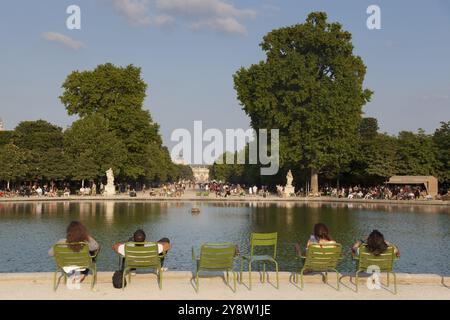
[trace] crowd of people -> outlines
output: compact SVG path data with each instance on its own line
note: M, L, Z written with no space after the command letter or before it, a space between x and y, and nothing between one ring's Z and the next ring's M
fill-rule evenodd
M339 189L327 186L321 190L321 195L339 198L356 199L362 199L371 200L375 199L382 200L433 200L432 196L428 194L425 188L421 186L401 185L382 185L370 187L362 187L357 185L355 186L343 187Z
M266 198L273 194L267 186L248 185L214 181L206 183L195 183L191 181L180 181L182 182L160 184L156 187L152 186L140 185L137 188L125 183L118 184L116 187L117 194L125 194L136 197L138 191L144 195L166 197L181 197L185 193L187 189L196 190L200 190L204 194L213 194L217 197L246 196L257 196ZM432 200L433 196L429 195L424 185L380 185L368 187L357 185L337 188L328 185L324 185L315 196L329 197L347 199L384 200ZM68 182L58 186L55 184L46 184L42 185L38 183L20 185L19 187L13 189L5 188L0 190L0 197L66 197L71 195L82 196L91 196L100 195L104 192L105 185L100 182L99 187L95 182L91 182L86 186L82 186L78 189L73 189ZM305 188L300 188L296 190L295 196L302 197L312 196L311 193L305 192ZM450 198L450 190L447 194L440 192L438 199L446 200ZM276 190L276 195L282 197L280 190Z
M200 184L198 185L199 189L203 191L208 192L214 193L216 197L220 197L241 196L249 195L252 196L259 196L266 197L270 195L269 190L267 186L263 186L259 189L257 185L249 186L237 184L225 183L220 182L212 181L213 182Z

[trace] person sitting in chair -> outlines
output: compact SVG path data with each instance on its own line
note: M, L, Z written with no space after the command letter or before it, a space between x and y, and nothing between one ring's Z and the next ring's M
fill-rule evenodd
M366 245L369 252L376 256L378 256L385 252L388 248L392 246L394 248L394 252L397 257L400 257L400 253L398 248L387 241L385 239L382 233L377 230L373 230L368 237L364 240L358 240L352 247L352 255L359 255L359 249L362 245Z
M167 238L163 238L157 241L158 248L158 252L162 258L161 259L161 267L163 267L164 260L164 256L171 248L170 240ZM146 240L146 235L144 231L140 229L134 232L133 237L132 237L127 240L130 242L145 242ZM125 243L117 243L113 245L112 249L117 253L124 257L125 257ZM163 268L166 272L167 268ZM122 262L122 268L124 264Z

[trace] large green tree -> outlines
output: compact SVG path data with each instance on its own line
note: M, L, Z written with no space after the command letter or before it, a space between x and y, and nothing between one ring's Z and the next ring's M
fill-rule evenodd
M309 15L305 23L274 30L265 36L261 45L267 56L266 60L247 68L241 68L234 76L235 88L244 110L250 118L252 127L256 129L280 129L280 160L282 166L306 167L311 169L311 186L313 194L318 192L318 173L333 170L337 172L350 161L357 145L357 130L361 120L362 108L371 97L372 91L363 89L363 84L366 68L361 58L353 54L352 35L343 29L340 23L328 23L326 14L322 12L314 12Z
M154 123L148 111L143 109L143 105L146 94L147 85L141 77L141 69L132 65L121 68L109 63L97 66L93 71L74 71L67 78L63 84L64 91L60 98L70 115L78 115L82 118L95 114L104 117L108 122L109 130L122 141L126 149L126 158L120 177L134 180L143 179L154 179L159 173L159 168L167 168L171 157L167 158L162 146L162 140L160 136L158 124ZM162 172L163 177L167 177L167 172Z
M104 176L106 171L110 168L114 169L115 174L120 174L126 159L126 149L123 143L113 132L109 130L108 121L100 115L94 114L85 117L73 123L71 127L64 132L64 148L72 164L70 174L73 180L84 180L97 179Z

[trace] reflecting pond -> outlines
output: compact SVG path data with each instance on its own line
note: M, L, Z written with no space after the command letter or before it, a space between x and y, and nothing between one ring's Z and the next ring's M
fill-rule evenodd
M250 232L270 232L277 231L279 235L278 258L281 270L292 271L300 265L294 258L294 243L299 240L303 245L311 235L314 223L323 222L329 227L332 237L343 245L346 255L338 269L343 272L353 272L355 267L349 253L352 242L365 236L373 229L381 230L386 239L400 247L401 258L396 265L396 271L411 273L435 273L443 275L450 275L450 208L445 206L423 206L347 203L285 203L253 202L247 203L225 202L176 202L100 201L68 202L34 202L0 203L0 240L2 244L0 267L0 272L37 272L54 270L54 260L46 255L51 245L59 239L65 237L65 229L71 220L81 220L102 246L98 264L100 271L112 271L118 269L118 258L111 248L113 243L128 239L137 228L145 229L148 239L155 241L163 237L169 237L174 245L165 262L169 270L192 270L191 247L195 247L198 253L201 244L207 242L233 242L239 245L241 252L248 252ZM191 207L200 207L200 214L191 214Z

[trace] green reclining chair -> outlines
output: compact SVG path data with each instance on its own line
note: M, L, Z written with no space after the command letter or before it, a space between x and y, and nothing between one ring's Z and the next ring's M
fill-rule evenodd
M236 292L236 275L233 270L234 262L236 254L236 246L231 243L224 243L218 244L208 243L201 246L200 257L196 257L194 247L192 247L192 260L195 262L196 266L195 280L196 284L196 291L198 294L199 288L199 272L204 271L226 271L226 276L227 283L229 286L229 271L233 272L233 292Z
M379 268L379 272L387 272L387 285L389 288L390 280L390 275L392 272L394 279L394 294L398 293L397 292L396 274L393 272L394 262L397 258L395 253L395 249L393 246L389 246L385 252L377 256L376 256L369 252L366 245L359 246L359 254L352 257L356 260L358 260L358 264L357 269L355 276L356 280L356 293L358 290L358 285L359 273L363 272L367 272L375 266Z
M54 256L57 268L54 275L53 287L55 292L59 285L60 279L63 275L66 283L67 283L67 274L64 270L64 268L72 267L76 267L79 269L88 269L92 271L91 290L93 289L95 285L97 280L97 276L96 259L99 253L100 249L96 251L95 255L91 256L89 250L89 245L85 242L79 242L75 243L66 243L56 244L53 246ZM80 246L80 251L75 251L70 247L75 246ZM57 279L58 272L63 274Z
M328 271L332 271L336 272L337 284L337 290L339 290L339 280L340 275L336 268L338 263L341 258L342 248L341 244L335 243L331 243L329 244L310 244L307 249L307 253L306 256L300 256L301 259L304 259L303 267L300 272L301 286L302 289L304 285L303 280L303 275L305 270L316 272L325 272L325 281L328 282ZM298 281L298 274L297 277L294 279L297 284Z
M252 279L251 275L252 271L252 262L262 262L263 266L262 282L265 283L266 266L266 262L274 264L276 272L277 290L279 287L278 264L276 260L277 248L277 232L273 233L252 233L250 240L250 256L241 256L240 275L240 281L242 284L243 274L243 269L244 261L247 260L248 261L249 283L249 288L251 291L252 283ZM273 247L272 255L255 255L255 251L256 251L258 247Z
M165 254L159 254L158 249L158 244L155 242L126 242L125 245L125 252L124 267L122 279L122 289L124 289L125 278L128 273L129 282L131 282L131 269L155 269L158 275L159 280L158 282L160 290L162 287L163 273L161 263L161 259L164 258Z

